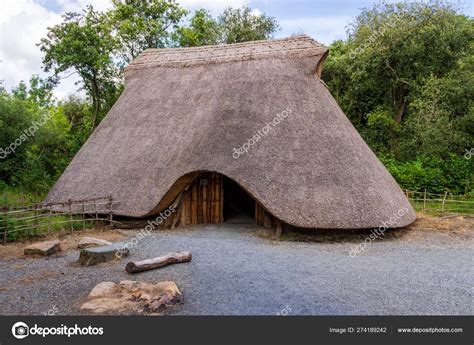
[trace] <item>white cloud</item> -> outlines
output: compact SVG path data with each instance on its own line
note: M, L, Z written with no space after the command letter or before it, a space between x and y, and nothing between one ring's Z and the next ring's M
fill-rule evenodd
M251 13L256 16L260 16L262 15L262 11L260 9L256 8L252 10Z
M54 13L48 11L40 5L30 0L20 0L10 1L2 1L1 7L0 26L0 33L1 37L0 44L0 79L5 80L5 86L9 88L18 84L22 80L28 81L32 74L41 74L41 64L42 54L40 50L36 45L47 32L47 27L55 24L60 21L60 16Z
M65 11L70 11L79 12L83 9L88 5L92 5L96 11L103 11L108 9L113 6L110 0L91 0L93 1L87 0L56 0L59 6Z
M177 2L184 8L190 10L194 10L200 8L205 8L210 11L214 15L218 15L221 11L227 7L242 7L250 2L247 0L178 0Z
M282 30L278 31L278 37L286 37L296 33L303 33L308 35L315 39L319 42L328 45L336 39L342 39L346 37L346 27L353 18L349 16L333 16L331 17L307 17L291 19L284 19L279 21Z

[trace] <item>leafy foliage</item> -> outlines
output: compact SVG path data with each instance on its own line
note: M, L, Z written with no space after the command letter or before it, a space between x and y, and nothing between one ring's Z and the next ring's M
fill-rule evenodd
M117 46L116 40L111 37L111 28L101 13L95 11L91 5L81 13L67 13L63 16L64 20L62 23L50 28L47 37L43 38L39 44L40 48L45 54L43 60L43 65L46 72L53 71L53 80L56 84L60 79L60 75L64 72L73 70L79 74L83 88L91 99L94 110L91 126L93 130L100 121L100 116L105 114L115 100L114 96L119 89L117 85L118 77L118 72L113 62L112 55Z
M182 9L178 4L173 1L163 0L152 0L148 1L138 0L113 0L114 9L107 13L108 22L115 32L115 38L118 44L116 52L121 60L121 66L125 65L129 63L147 48L160 48L169 47L172 43L174 35L174 30L178 29L180 22L187 13L187 11Z
M474 147L474 63L474 31L473 20L459 13L459 9L444 1L416 1L391 4L381 3L363 10L349 28L348 40L334 42L323 72L323 78L338 102L369 145L382 159L402 187L417 190L426 188L430 191L439 192L446 190L460 193L472 191L474 162L463 157L465 150Z

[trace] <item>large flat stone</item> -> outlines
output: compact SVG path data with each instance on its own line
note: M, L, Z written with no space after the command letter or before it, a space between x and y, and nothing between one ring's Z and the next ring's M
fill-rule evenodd
M119 283L107 282L103 282L95 286L90 293L86 302L82 304L81 309L96 314L160 314L167 308L181 301L181 293L175 283L171 281L161 282L154 284L135 281L122 281Z
M92 237L82 237L79 242L78 246L76 247L79 249L94 247L105 246L112 245L112 243L108 241L105 240Z
M47 256L51 255L60 251L60 241L58 240L54 240L50 241L46 241L35 243L24 248L24 254L27 255L38 255Z
M110 261L116 258L120 258L129 255L129 249L122 243L119 243L110 245L106 246L82 249L80 253L79 259L79 263L84 266L89 266L98 264L104 262Z

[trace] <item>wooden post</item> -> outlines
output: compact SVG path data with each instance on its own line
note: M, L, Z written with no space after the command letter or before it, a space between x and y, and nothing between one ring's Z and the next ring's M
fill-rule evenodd
M442 206L442 210L440 211L444 212L445 210L445 203L448 192L446 191L443 199Z
M51 228L52 224L51 225L52 211L52 207L50 204L49 208L48 221L48 234L52 233L51 232Z
M109 224L112 228L113 214L113 201L112 196L109 196Z
M280 220L275 218L276 224L276 240L280 240L280 239L282 232L282 224Z
M87 228L86 227L85 214L85 203L83 200L82 205L82 211L83 225L83 229Z
M70 230L73 231L74 229L73 219L72 210L72 201L70 198L68 201L69 206L70 220Z
M3 236L3 244L6 245L7 239L8 229L9 225L8 220L9 210L9 206L7 206L5 212L5 226Z
M426 209L426 202L427 192L425 188L424 192L424 196L423 207L423 211L427 210Z
M34 234L32 235L36 235L38 231L37 226L38 204L34 204L34 209L33 216L34 214L33 224L33 228Z
M219 177L220 181L219 182L220 200L220 222L218 223L223 223L224 221L224 207L225 197L224 184L223 175L220 175Z
M98 216L97 203L96 199L94 199L94 203L95 217L96 229L98 229Z

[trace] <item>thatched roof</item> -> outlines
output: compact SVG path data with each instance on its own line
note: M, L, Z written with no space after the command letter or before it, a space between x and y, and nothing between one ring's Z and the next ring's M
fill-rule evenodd
M414 211L395 181L366 144L341 110L319 77L327 49L305 35L285 39L209 47L147 50L126 69L126 85L122 95L76 156L47 197L47 202L81 199L109 195L121 202L118 214L137 217L151 215L166 208L198 171L213 171L221 173L236 181L272 214L286 223L299 227L314 228L368 228L381 226L384 221L392 221L392 227L406 226L415 220ZM238 159L233 158L233 149L240 147L284 110L291 110L290 114Z

